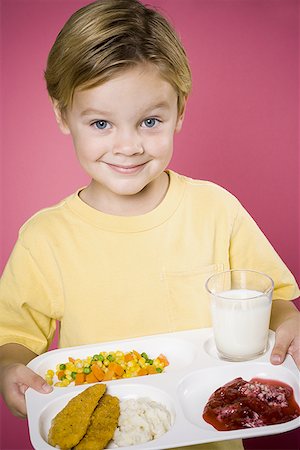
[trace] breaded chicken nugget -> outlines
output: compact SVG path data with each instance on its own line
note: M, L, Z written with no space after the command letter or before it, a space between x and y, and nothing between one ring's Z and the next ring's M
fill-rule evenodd
M119 398L105 394L101 399L92 416L90 424L84 437L75 448L74 450L101 450L105 448L113 436L118 423L120 413Z
M48 441L50 445L54 446L58 445L62 450L66 450L76 446L85 434L89 425L92 414L96 407L100 399L106 391L106 384L95 384L82 392L69 401L67 405L58 413L52 421L48 436Z

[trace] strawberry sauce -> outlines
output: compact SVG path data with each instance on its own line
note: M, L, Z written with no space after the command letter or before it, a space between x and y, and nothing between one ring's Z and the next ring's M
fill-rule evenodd
M254 378L248 382L239 377L229 382L215 391L210 397L204 409L203 419L219 431L225 431L248 428L258 427L283 423L296 418L300 415L300 409L294 397L293 390L289 385L279 381Z

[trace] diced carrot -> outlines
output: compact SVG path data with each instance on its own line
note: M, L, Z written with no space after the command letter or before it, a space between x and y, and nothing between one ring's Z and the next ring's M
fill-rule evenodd
M75 359L71 358L73 357L68 357L69 362L74 363L75 363Z
M151 365L149 365L148 367L147 365L147 370L148 374L157 374L156 367Z
M138 358L136 359L140 359L141 358L141 354L134 350L133 351L134 355Z
M93 373L92 371L91 373L87 374L85 379L87 383L93 383L98 382L98 380L94 374Z
M113 362L111 362L108 367L108 369L113 371L118 377L122 377L123 373L124 373L124 369L122 368L120 364Z
M58 372L57 376L60 381L65 375L65 372L62 370Z
M129 361L133 360L133 355L130 353L126 353L124 356L124 358L125 362L129 362Z
M115 373L118 375L116 376L122 377L124 373L124 371L123 367L120 366L122 365L116 364Z
M109 381L113 379L114 373L112 370L108 370L104 375L102 382L103 381Z
M97 379L98 381L102 381L105 373L104 372L99 366L98 364L92 364L91 368L92 372Z
M165 355L161 354L158 356L158 358L163 364L164 362L164 366L168 366L169 364L169 362Z
M140 368L137 374L137 376L141 376L148 375L148 370L145 368Z
M75 377L75 385L79 385L84 383L85 379L85 374L83 373L77 373Z

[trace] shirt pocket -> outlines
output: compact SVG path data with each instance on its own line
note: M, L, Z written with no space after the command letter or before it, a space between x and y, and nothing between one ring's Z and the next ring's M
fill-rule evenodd
M166 284L168 296L168 312L171 325L174 331L189 329L194 329L198 328L211 327L210 297L205 288L205 283L210 276L216 273L224 270L224 264L214 264L212 265L203 267L190 271L164 271L163 276Z

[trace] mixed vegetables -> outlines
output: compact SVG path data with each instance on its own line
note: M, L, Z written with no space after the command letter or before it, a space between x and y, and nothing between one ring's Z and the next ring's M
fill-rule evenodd
M161 373L169 363L166 357L162 353L154 359L150 359L146 353L140 353L135 350L125 353L121 351L111 352L101 352L88 357L84 359L76 359L69 357L67 362L61 363L56 366L56 371L51 370L47 370L45 378L48 384L60 387L65 387L73 383L76 385L87 383L92 383L100 381L106 381L123 378L129 378L139 376ZM55 374L58 381L54 383Z

